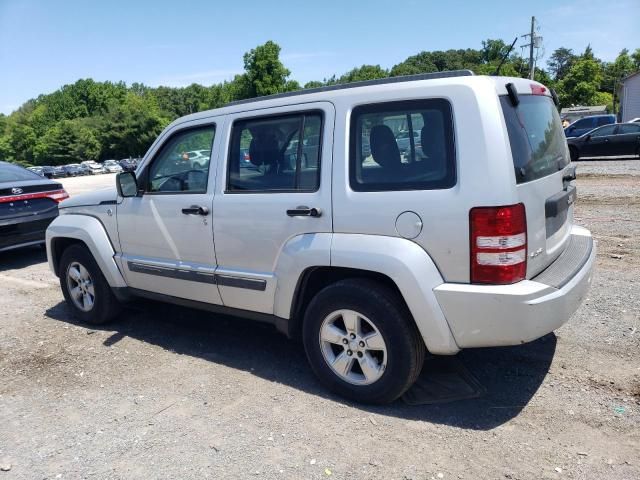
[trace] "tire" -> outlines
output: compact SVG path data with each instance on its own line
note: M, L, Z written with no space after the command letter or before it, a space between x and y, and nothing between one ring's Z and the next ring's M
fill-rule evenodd
M569 148L570 158L572 162L578 160L580 156L577 148L573 146L570 146Z
M313 298L306 310L303 323L303 341L308 360L312 369L321 382L330 390L348 399L363 403L384 404L394 401L410 388L420 373L424 360L426 348L410 313L403 300L393 291L377 282L367 279L354 278L340 281L326 287ZM353 326L354 318L360 326L355 334L353 329L346 328L348 323ZM342 375L331 366L331 362L340 367L344 366ZM332 341L325 341L330 336Z
M64 297L74 317L83 322L93 325L105 324L115 318L120 311L121 307L89 250L83 244L73 244L65 249L61 257L58 270L60 279L60 283ZM88 275L88 283L85 282L82 287L75 277L79 273L83 281ZM80 288L79 295L72 293L71 289L77 291L74 287ZM76 270L76 275L72 274L70 270Z

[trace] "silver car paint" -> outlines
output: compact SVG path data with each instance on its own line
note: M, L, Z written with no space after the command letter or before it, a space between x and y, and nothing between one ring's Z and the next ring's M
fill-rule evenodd
M139 168L149 163L166 138L178 128L219 120L211 161L210 188L215 187L213 206L216 253L223 252L224 264L218 259L190 262L173 258L187 269L198 268L234 276L267 280L267 289L258 292L230 287L217 287L224 294L217 298L213 292L205 301L274 314L288 319L299 275L308 267L327 265L350 267L380 272L390 277L397 285L412 313L429 350L434 353L451 354L459 350L435 293L444 285L462 292L478 290L469 280L468 211L473 207L527 202L544 202L544 195L561 190L556 174L530 189L516 186L508 139L497 95L506 93L505 82L513 82L521 95L530 93L530 80L481 77L457 77L332 91L291 98L268 99L254 104L243 104L191 115L175 121L156 139ZM446 98L453 104L458 182L452 189L417 192L352 192L347 184L348 128L352 108L359 104L428 97ZM325 121L321 188L318 196L299 193L262 195L246 199L249 195L224 194L225 177L231 116L253 116L280 111L304 110L320 103L335 110L335 129ZM126 271L125 256L143 262L162 262L162 255L131 255L130 245L142 246L150 239L149 232L137 225L132 217L129 222L132 233L141 236L138 240L130 239L115 256ZM398 214L407 210L418 213L424 223L421 233L413 240L400 239L394 225ZM281 217L286 209L307 203L325 208L323 219L297 218L298 223L287 223ZM167 282L166 288L175 296L189 298L191 285ZM515 285L492 287L496 293L518 296L527 281ZM455 300L467 315L482 314L463 294ZM497 332L487 332L481 346L506 344ZM102 261L100 267L109 270L108 281L119 274L116 264ZM561 237L548 251L547 262L563 248ZM518 312L501 309L499 321L511 321ZM276 215L278 228L267 224L264 215ZM532 239L540 238L539 224L527 232ZM145 287L159 292L157 279L152 279ZM331 206L338 206L330 216ZM267 200L274 204L260 205Z
M96 217L83 214L67 214L58 216L50 225L46 232L47 255L50 268L54 271L51 243L54 238L68 238L80 240L86 244L100 268L108 283L113 287L126 287L127 285L114 260L115 251L103 225Z
M316 102L284 107L263 109L258 112L248 112L229 115L223 140L225 148L216 155L219 180L213 202L213 219L216 253L219 268L232 275L267 279L266 291L248 291L228 286L218 286L225 306L248 309L266 313L273 313L277 277L273 274L277 269L280 254L290 240L302 234L327 233L332 232L332 221L331 176L334 111L333 105L328 102ZM247 118L305 111L322 111L324 118L322 160L320 188L315 192L304 192L282 193L275 192L253 193L226 193L227 175L227 152L229 148L231 126L234 121ZM318 217L289 217L285 211L300 206L319 208L323 213Z
M117 261L126 278L128 285L134 288L197 301L215 304L222 304L217 284L146 274L130 266L142 266L178 270L184 272L198 272L205 275L215 273L216 262L211 215L206 216L182 214L182 209L194 205L205 206L211 210L213 203L213 194L216 182L216 169L210 167L206 194L149 194L121 199L117 207L117 220L121 250L117 256ZM170 135L181 129L212 124L216 125L213 149L219 148L225 117L212 117L205 119L175 124L166 131L164 135ZM151 158L162 145L156 142L146 157Z

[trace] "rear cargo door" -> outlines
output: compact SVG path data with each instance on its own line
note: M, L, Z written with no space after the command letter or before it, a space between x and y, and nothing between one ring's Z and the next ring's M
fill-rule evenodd
M576 188L570 181L569 156L559 114L551 98L545 95L519 95L519 103L515 107L507 96L500 97L510 140L519 200L525 205L527 220L527 235L528 247L527 278L532 278L543 270L557 258L566 246L573 221L573 203L576 197Z

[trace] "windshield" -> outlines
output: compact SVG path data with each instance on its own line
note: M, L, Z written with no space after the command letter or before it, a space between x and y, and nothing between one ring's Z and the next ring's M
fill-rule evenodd
M565 167L569 162L566 146L566 142L558 112L551 98L539 95L519 95L520 104L515 108L507 96L501 96L501 102L510 141L517 183L525 183L551 174Z

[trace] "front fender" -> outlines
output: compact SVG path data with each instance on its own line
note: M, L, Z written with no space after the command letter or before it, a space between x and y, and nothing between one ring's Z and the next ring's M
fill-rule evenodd
M127 286L114 260L115 251L105 229L100 221L96 218L88 215L76 214L65 214L58 217L50 224L46 231L47 256L50 269L56 274L55 262L59 260L54 258L54 252L52 248L52 242L60 238L80 240L88 247L109 285L114 288Z

